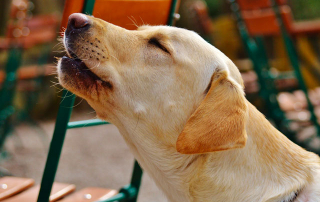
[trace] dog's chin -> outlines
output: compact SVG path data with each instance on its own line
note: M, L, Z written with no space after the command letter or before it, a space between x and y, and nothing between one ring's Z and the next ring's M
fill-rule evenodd
M113 89L113 85L108 81L103 80L98 76L92 72L82 60L75 58L65 56L60 59L58 66L58 76L60 84L65 88L79 96L86 98L93 98L97 97L100 93L99 92Z

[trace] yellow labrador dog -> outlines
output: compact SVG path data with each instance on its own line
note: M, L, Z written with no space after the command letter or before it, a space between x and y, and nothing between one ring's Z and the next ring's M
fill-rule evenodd
M143 26L134 31L127 30L93 17L80 14L71 14L64 38L64 44L69 57L63 57L58 64L59 80L62 86L87 100L101 119L109 121L116 125L136 158L144 170L149 174L171 202L320 202L320 160L318 156L303 149L289 140L269 123L261 113L246 100L243 89L243 82L237 67L225 55L192 31L166 26Z

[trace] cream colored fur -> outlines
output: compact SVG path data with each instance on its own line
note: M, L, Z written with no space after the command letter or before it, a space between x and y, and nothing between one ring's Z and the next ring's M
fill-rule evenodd
M243 83L238 69L225 55L192 31L166 26L140 26L137 31L129 31L93 17L88 17L92 27L85 33L80 33L72 51L88 66L95 75L112 84L112 89L104 87L98 79L89 86L75 75L69 75L63 72L59 62L58 69L60 82L64 87L87 100L99 117L116 125L142 168L149 174L171 202L279 202L290 199L295 191L301 191L295 202L320 202L320 161L318 156L306 151L289 140L269 123L261 113L244 98ZM166 48L169 53L148 42L153 36ZM212 83L208 93L205 92ZM64 44L68 45L67 37Z

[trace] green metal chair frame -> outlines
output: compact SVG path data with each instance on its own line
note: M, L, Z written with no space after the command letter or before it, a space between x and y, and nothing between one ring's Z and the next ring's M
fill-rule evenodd
M62 100L60 104L57 117L54 131L49 150L45 167L42 179L41 186L37 202L49 202L49 198L52 187L56 173L67 129L86 127L101 125L110 123L105 122L98 119L73 122L69 122L73 107L75 98L75 95L70 92L66 90L63 90ZM135 161L132 175L130 184L125 186L120 189L118 194L113 197L99 202L125 201L126 202L136 202L138 195L141 182L142 174L143 172L138 163ZM95 0L86 0L83 9L82 13L88 14L92 14L94 6ZM177 0L172 0L167 25L173 25L174 13L176 9Z
M22 56L24 49L21 44L16 42L15 39L10 40L10 45L8 49L8 57L7 62L5 68L5 78L1 86L0 91L0 153L3 154L3 146L6 138L10 133L12 129L12 124L10 119L14 113L18 111L13 105L15 93L16 93L17 79L17 72L22 62ZM38 61L38 66L43 66L47 62L50 51L50 47L46 43L42 54ZM34 106L34 102L28 99L25 108L21 111L21 115L20 119L24 119L29 118L30 122L35 123L27 116L27 112L31 111ZM39 77L34 79L39 86L43 78ZM33 100L35 100L37 96L35 93L33 96Z
M0 153L3 152L3 146L6 138L10 133L12 129L12 124L10 119L15 112L16 114L17 110L13 104L16 91L17 81L17 71L21 65L22 61L23 48L18 46L14 46L9 49L8 58L5 69L6 75L0 90ZM28 119L29 122L35 125L33 120L27 115L32 109L34 106L34 100L37 100L38 93L33 93L31 98L30 94L25 106L26 107L19 112L20 117L18 117L19 121ZM45 48L45 53L39 58L38 63L40 67L46 63L49 55L48 48L47 44ZM39 87L42 81L43 77L39 77L33 79Z
M231 4L231 9L235 15L241 38L248 53L249 57L253 63L254 69L257 75L260 86L260 95L264 101L268 110L266 116L273 121L277 128L282 132L287 135L287 137L293 141L297 142L294 132L289 129L288 124L290 121L285 117L284 113L280 108L276 96L278 93L275 83L276 78L270 71L270 67L267 56L265 46L263 42L263 36L250 36L240 12L239 7L235 0L228 0ZM272 6L278 22L280 30L290 62L293 68L295 77L297 78L299 86L306 96L308 106L311 116L310 120L316 128L316 133L319 138L320 136L320 126L315 115L313 106L309 100L307 88L303 79L299 64L298 55L292 39L285 27L278 6L274 0L271 0ZM312 139L308 139L302 143L298 143L307 148L308 142Z
M16 73L21 63L23 50L19 47L13 47L9 49L9 53L5 71L6 72L6 76L1 88L0 95L0 148L0 152L2 152L3 145L8 134L10 130L9 118L15 111L15 109L13 105L13 100L15 92L17 80L17 76Z

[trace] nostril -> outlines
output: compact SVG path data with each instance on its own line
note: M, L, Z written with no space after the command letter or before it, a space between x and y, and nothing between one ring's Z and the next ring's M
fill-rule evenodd
M71 26L73 26L73 28L78 29L82 28L89 24L88 22L88 18L84 15L80 14L72 14L69 19L70 19Z
M87 19L86 15L78 13L74 13L69 16L69 22L71 26L75 29L79 29L84 27L88 25L89 24L88 17Z

